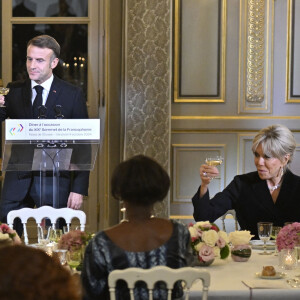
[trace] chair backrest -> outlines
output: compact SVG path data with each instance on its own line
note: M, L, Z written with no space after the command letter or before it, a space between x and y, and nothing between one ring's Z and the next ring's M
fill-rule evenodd
M116 300L115 294L117 281L122 280L126 281L130 292L130 299L134 300L134 291L135 283L139 281L143 281L147 284L147 288L149 292L149 299L152 300L153 298L153 290L156 282L162 281L165 282L168 293L168 300L170 300L174 283L181 280L185 282L184 286L185 296L185 300L189 299L190 288L195 280L201 279L203 284L202 299L206 300L208 295L208 290L210 283L210 275L207 271L195 268L189 267L185 267L177 269L173 269L165 266L157 266L150 269L133 268L129 268L122 270L115 270L110 273L108 279L108 283L110 295L110 300Z
M236 217L236 213L234 209L230 210L228 210L225 214L220 217L220 219L222 223L222 230L228 233L237 230L235 231L239 230L239 225ZM232 219L228 218L228 215L232 215Z
M24 208L17 210L10 211L7 216L7 222L10 227L13 228L14 218L20 218L23 225L24 235L24 240L25 244L28 244L28 235L26 225L29 218L35 218L37 226L41 226L42 220L45 218L49 218L51 221L52 227L55 228L56 221L60 218L64 218L69 229L73 217L74 218L78 218L80 223L80 230L84 232L86 221L86 215L83 211L79 210L75 210L70 208L58 208L58 209L48 206L42 206L38 208Z

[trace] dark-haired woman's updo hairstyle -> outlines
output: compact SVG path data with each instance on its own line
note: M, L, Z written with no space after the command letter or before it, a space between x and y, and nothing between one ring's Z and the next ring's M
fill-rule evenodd
M118 200L122 200L142 206L146 206L154 204L155 202L162 201L166 196L168 192L170 184L170 179L167 173L157 162L150 158L143 155L137 155L119 164L114 171L111 180L111 189L113 197Z

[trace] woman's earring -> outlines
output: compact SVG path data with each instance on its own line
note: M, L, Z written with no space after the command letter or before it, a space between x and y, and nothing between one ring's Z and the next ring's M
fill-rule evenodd
M282 177L284 172L283 167L281 167L281 177Z

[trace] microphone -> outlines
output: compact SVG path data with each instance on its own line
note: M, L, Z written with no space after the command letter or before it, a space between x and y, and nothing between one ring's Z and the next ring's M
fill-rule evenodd
M55 113L56 113L55 118L60 119L64 118L64 115L62 115L62 106L60 105L55 105L54 109Z
M46 115L47 107L43 105L41 106L39 106L38 109L38 119L46 119Z

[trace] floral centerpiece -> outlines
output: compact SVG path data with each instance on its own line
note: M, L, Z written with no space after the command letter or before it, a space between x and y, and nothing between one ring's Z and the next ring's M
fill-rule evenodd
M20 238L16 232L16 231L12 229L6 224L0 222L0 242L4 244L20 244L22 243Z
M249 231L243 230L245 231L238 231L230 232L228 238L229 236L229 241L231 242L232 246L231 252L231 256L234 261L240 262L244 262L248 261L250 257L252 252L249 243L251 239L254 235L251 235L250 231Z
M296 222L295 223L289 224L283 227L279 232L276 239L276 244L279 252L283 249L293 249L295 246L300 244L300 223Z
M191 247L194 255L196 255L200 263L205 263L212 262L216 257L219 258L224 259L228 257L230 253L228 243L228 237L226 232L219 230L217 225L208 221L198 222L194 224L189 224L189 230L191 237Z
M61 249L65 249L69 251L80 249L88 244L89 240L91 239L93 235L79 230L72 230L67 233L62 235L58 243L58 247Z
M249 244L250 241L253 236L254 238L254 235L251 235L250 231L242 230L244 231L238 231L230 232L228 238L232 245L236 246L238 245L242 245Z
M62 235L62 236L58 242L58 248L63 249L65 249L69 251L68 256L70 257L70 261L73 261L76 256L76 259L80 258L79 263L80 264L76 266L76 271L81 271L82 267L82 263L85 249L85 247L92 238L94 234L87 233L83 231L77 230L72 230L67 233Z

